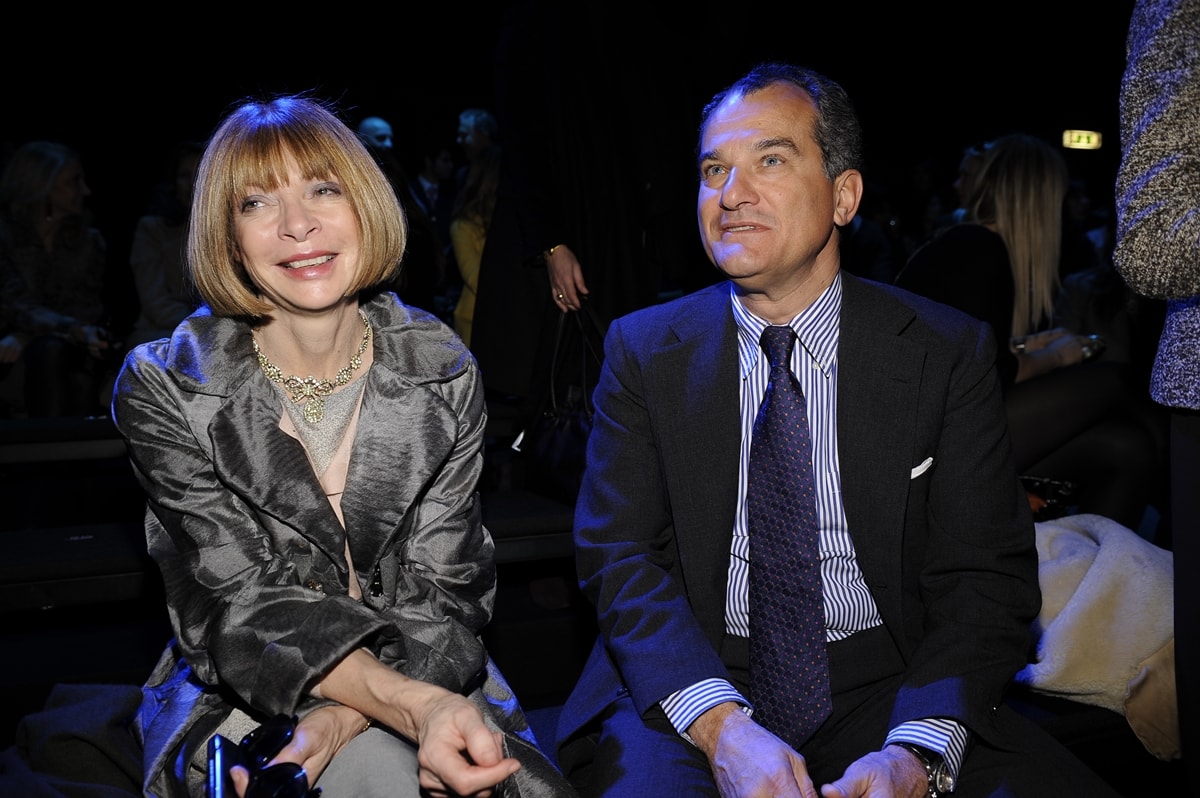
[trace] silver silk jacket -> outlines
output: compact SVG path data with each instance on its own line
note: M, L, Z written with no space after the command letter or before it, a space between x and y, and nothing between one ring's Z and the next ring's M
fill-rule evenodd
M478 637L491 617L495 592L494 545L481 520L478 493L486 415L478 366L458 337L437 319L385 293L363 305L374 329L374 358L365 387L341 506L346 528L339 523L299 441L280 430L281 400L255 360L248 324L200 310L181 323L171 337L138 346L127 357L114 389L113 414L147 498L146 533L149 553L161 569L174 637L147 683L137 725L145 751L145 790L159 796L186 796L203 768L206 740L235 707L261 719L278 712L302 714L323 703L307 694L310 686L356 647L365 646L386 664L409 676L470 696L508 737L512 752L527 762L505 795L570 795L557 773L537 750L523 713ZM362 603L347 595L351 578L359 580ZM346 537L357 573L350 574L345 555Z

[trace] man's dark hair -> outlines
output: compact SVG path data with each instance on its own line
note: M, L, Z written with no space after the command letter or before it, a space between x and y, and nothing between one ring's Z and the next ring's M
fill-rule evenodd
M790 64L775 62L762 62L728 87L715 94L702 111L700 126L701 133L715 109L728 97L735 94L748 95L780 82L792 83L804 91L812 98L817 111L814 129L814 138L822 154L825 173L831 180L848 169L861 169L863 162L862 128L853 104L844 89L835 81L813 70Z

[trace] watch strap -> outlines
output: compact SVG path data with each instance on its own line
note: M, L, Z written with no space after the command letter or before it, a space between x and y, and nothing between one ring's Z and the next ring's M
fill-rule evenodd
M939 753L931 749L904 741L895 741L890 744L907 750L917 758L926 770L928 782L927 787L927 798L945 798L946 794L938 789L938 775L945 767L944 757Z

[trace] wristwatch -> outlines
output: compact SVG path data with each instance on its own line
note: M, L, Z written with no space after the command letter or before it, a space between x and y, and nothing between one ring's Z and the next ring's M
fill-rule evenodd
M928 776L928 798L943 798L951 793L956 786L954 777L941 754L930 749L903 741L898 741L889 744L903 748L913 754L925 768Z

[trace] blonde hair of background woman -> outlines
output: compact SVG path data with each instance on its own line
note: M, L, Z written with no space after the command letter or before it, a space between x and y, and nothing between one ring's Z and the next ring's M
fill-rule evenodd
M1012 335L1018 337L1037 331L1053 316L1054 301L1060 286L1059 267L1062 237L1062 214L1069 176L1065 159L1051 144L1035 136L1018 133L997 138L987 146L968 206L969 217L978 222L993 227L1006 244L1014 283Z

